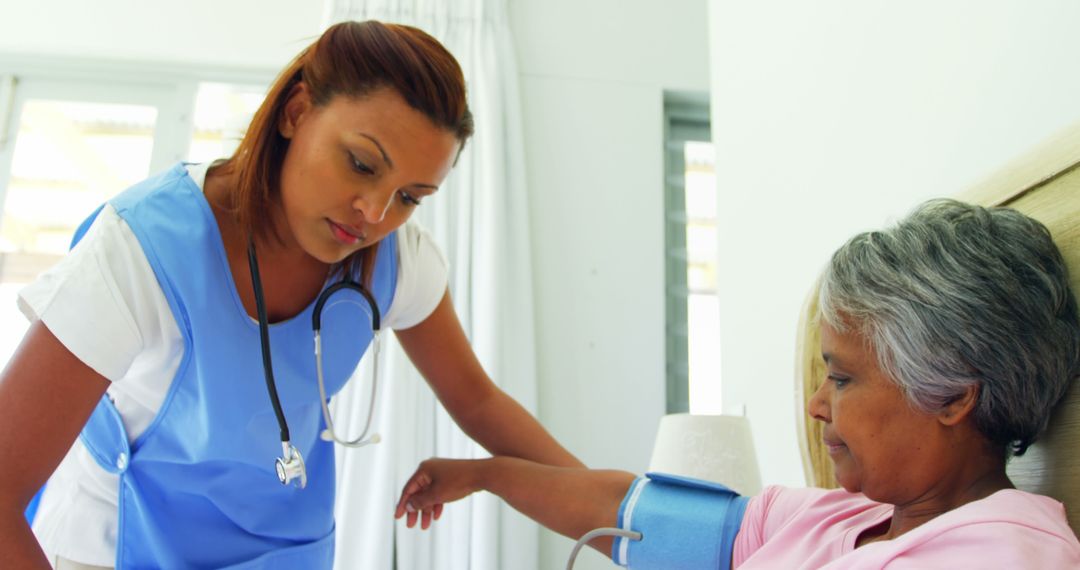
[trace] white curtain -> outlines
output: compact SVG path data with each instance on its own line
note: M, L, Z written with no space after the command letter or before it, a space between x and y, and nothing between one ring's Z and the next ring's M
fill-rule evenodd
M414 213L432 233L450 261L450 292L460 319L482 364L498 385L534 414L537 402L530 252L518 78L505 0L390 0L368 1L329 0L326 22L373 19L415 26L433 35L453 53L463 67L476 130L458 164L437 194ZM362 450L338 450L337 569L457 570L536 569L539 534L536 525L487 493L450 505L431 531L422 532L392 521L392 508L404 482L420 461L432 456L471 458L486 456L450 419L390 334L384 337L376 426L384 442ZM370 374L362 374L335 399L340 418L334 420L348 434L357 434L367 410Z

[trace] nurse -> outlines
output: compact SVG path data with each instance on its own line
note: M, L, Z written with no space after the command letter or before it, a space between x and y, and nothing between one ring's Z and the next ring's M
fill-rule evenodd
M331 568L334 549L334 448L320 436L324 427L312 353L312 310L319 293L348 277L365 286L382 316L381 327L394 329L400 343L456 422L489 452L562 467L581 467L527 412L493 384L470 349L448 296L446 263L427 233L408 218L439 188L473 130L458 62L434 39L417 29L374 22L349 22L331 27L279 75L233 157L206 165L180 164L123 192L90 217L69 256L20 293L20 305L33 324L0 380L0 449L6 461L0 483L0 547L5 567ZM338 392L368 347L374 322L366 301L346 290L322 316L322 369L328 394ZM302 457L308 475L282 486L274 467L277 456L292 466ZM48 479L32 530L22 512Z

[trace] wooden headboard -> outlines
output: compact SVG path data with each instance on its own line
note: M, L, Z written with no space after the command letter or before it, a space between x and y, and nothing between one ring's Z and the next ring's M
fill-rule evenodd
M1074 294L1080 292L1080 123L1050 140L980 184L955 196L959 200L986 206L1009 206L1039 220L1049 228L1067 263ZM1011 460L1007 472L1018 488L1056 498L1065 504L1072 529L1080 536L1080 380L1073 386L1052 416L1047 433L1022 456ZM812 318L817 312L817 290L811 292L803 308L798 331L796 377L797 400L804 405L825 379L825 367L820 355L819 334ZM809 485L832 488L836 486L831 462L821 440L821 423L810 419L803 411L798 422L804 467Z

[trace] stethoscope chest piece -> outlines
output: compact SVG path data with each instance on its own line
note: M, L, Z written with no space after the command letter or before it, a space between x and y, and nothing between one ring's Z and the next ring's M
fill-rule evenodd
M295 481L300 489L305 488L307 479L306 474L306 467L302 456L296 448L287 442L282 442L283 456L276 459L275 464L276 471L280 482L284 485L288 485Z

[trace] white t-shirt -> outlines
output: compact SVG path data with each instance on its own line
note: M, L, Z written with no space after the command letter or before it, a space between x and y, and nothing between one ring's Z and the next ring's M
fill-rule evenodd
M78 358L112 382L107 391L123 421L131 443L151 424L164 399L179 365L184 348L182 337L165 297L134 233L109 204L105 206L79 244L63 260L19 292L19 307L29 320L40 320ZM32 528L47 554L82 563L110 567L114 565L118 520L119 477L101 468L78 438L48 482ZM419 224L410 221L397 230L398 279L389 310L383 320L384 326L400 331L426 320L441 300L447 287L447 262L431 237ZM188 173L202 190L209 164L189 165Z

